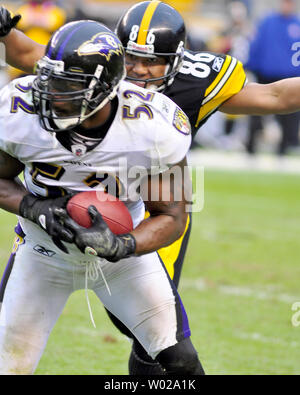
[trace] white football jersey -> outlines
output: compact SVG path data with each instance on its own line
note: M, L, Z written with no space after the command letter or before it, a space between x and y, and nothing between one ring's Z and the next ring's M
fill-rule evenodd
M73 146L71 152L60 144L55 135L43 129L33 108L31 86L34 75L14 80L0 91L0 149L17 159L25 165L24 177L27 188L31 193L46 197L56 197L67 191L87 191L108 188L108 192L112 193L114 187L116 193L130 209L135 225L142 219L144 206L137 192L137 181L142 176L161 171L182 160L187 153L191 142L190 126L187 117L177 105L164 95L151 92L125 81L120 84L118 95L119 106L114 119L103 141L92 150L87 152L79 146Z

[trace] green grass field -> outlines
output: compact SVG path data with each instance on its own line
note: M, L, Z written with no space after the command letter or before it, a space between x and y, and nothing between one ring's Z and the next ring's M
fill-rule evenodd
M207 374L227 375L232 374L299 374L300 327L293 326L291 320L294 313L291 309L294 302L300 302L299 226L300 210L299 198L300 194L299 176L269 174L205 171L205 206L201 213L194 214L192 235L180 285L180 292L189 316L193 341ZM91 325L84 292L73 293L51 336L36 373L40 375L79 374L127 374L127 359L131 345L111 324L98 300L91 293L90 298L97 329ZM5 263L10 253L8 246L13 240L12 226L15 222L15 218L2 211L0 219L1 255L0 272L3 272Z

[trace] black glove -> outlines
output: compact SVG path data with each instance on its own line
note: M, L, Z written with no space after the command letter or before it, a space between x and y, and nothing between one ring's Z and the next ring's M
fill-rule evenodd
M68 253L67 249L62 242L63 241L70 243L74 243L74 234L61 223L58 214L60 210L65 209L68 201L73 195L69 194L63 197L50 199L44 198L39 198L31 194L25 195L20 204L19 211L19 215L37 224L51 236L53 241L63 252Z
M9 34L10 30L15 27L21 18L21 15L16 15L12 17L11 13L5 8L2 6L0 6L0 37L7 36L5 35Z
M90 255L92 255L104 258L111 262L115 262L119 260L130 256L134 254L136 246L135 238L130 234L115 235L109 228L105 221L103 219L101 215L94 206L89 206L88 211L92 221L92 226L89 228L84 228L79 225L68 216L64 214L61 215L61 219L65 226L69 228L74 233L75 237L74 242L81 252Z

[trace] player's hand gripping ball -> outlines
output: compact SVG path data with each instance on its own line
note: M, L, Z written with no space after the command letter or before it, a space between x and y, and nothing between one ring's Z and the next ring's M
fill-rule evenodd
M86 192L81 192L73 196L67 203L67 211L71 218L81 226L89 229L92 225L92 221L87 208L92 205L97 209L112 232L116 234L123 234L131 231L133 227L132 219L129 211L123 202L111 195L102 191L90 191Z
M70 215L62 218L64 225L68 227L75 235L75 243L82 253L101 257L113 262L126 258L134 254L136 246L135 238L129 233L133 228L132 218L125 204L115 197L104 192L96 191L90 192L82 192L75 195L68 201L67 208L67 213Z

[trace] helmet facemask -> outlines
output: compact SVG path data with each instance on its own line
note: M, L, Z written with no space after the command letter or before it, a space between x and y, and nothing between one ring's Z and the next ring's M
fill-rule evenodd
M134 55L140 57L151 57L149 58L158 57L162 57L166 59L166 66L164 75L159 77L146 79L141 79L139 78L126 76L126 80L141 82L145 83L145 88L149 84L151 84L150 90L151 89L162 92L170 85L173 83L174 78L179 71L182 65L184 54L184 43L182 40L179 44L175 53L163 53L153 52L155 48L151 45L140 46L133 42L129 41L127 47L125 47L126 54ZM158 81L162 83L158 86L150 83Z
M115 96L117 87L112 88L108 83L102 82L100 78L103 71L103 65L97 66L94 74L85 74L79 69L74 68L70 71L64 71L64 61L55 61L45 57L37 63L37 78L34 80L32 89L33 95L33 101L40 118L41 123L43 128L51 132L57 132L69 130L79 125L86 119L102 108L105 104Z
M151 83L155 83L155 90L162 91L173 83L174 78L179 71L183 62L184 54L184 45L186 41L186 30L184 21L181 15L171 6L161 1L150 1L149 0L139 2L128 9L120 18L117 24L115 31L124 47L127 54L143 57L162 57L166 59L167 63L166 67L158 72L153 72L153 78L146 79L147 74L146 72L140 75L133 73L133 77L127 77L128 80L146 83L148 88ZM161 71L164 71L164 75L159 76ZM151 68L148 74L151 74Z

